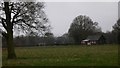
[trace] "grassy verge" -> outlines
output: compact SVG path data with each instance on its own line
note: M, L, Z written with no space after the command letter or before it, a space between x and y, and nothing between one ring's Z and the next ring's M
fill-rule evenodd
M100 45L88 46L82 45L84 46L76 46L72 45L74 46L50 46L42 47L44 46L38 47L17 47L15 51L16 51L17 57L17 59L13 60L8 60L6 59L7 55L7 53L6 49L3 49L3 66L117 66L118 64L118 46L116 45Z

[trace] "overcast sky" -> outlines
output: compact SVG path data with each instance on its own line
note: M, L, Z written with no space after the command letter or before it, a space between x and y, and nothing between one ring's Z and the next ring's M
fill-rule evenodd
M54 34L56 36L60 36L65 33L67 33L69 28L70 28L70 25L75 17L79 15L85 15L90 17L94 22L98 22L100 27L101 27L103 32L110 31L112 30L112 27L116 22L118 18L118 3L116 2L46 2L45 7L45 11L49 19L50 23L52 27L52 30L51 30Z

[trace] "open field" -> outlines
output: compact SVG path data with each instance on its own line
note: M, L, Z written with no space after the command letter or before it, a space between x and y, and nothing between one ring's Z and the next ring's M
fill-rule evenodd
M32 47L17 47L16 49L17 59L12 60L8 60L6 59L7 55L6 49L4 47L3 52L3 66L118 66L118 46L116 45L98 45L88 46L84 45L82 46L78 45L73 45L75 46L48 46Z

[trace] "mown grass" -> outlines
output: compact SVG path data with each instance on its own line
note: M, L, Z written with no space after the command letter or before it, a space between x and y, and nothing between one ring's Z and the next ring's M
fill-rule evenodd
M15 50L17 55L17 59L12 60L8 60L7 57L7 53L6 49L3 49L3 66L118 66L118 46L116 45L97 45L89 46L81 45L83 46L78 45L75 45L71 46L48 46L32 47L17 47Z

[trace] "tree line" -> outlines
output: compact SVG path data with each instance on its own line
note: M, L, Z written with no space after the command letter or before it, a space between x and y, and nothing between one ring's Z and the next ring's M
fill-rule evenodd
M29 36L25 36L21 35L23 36L18 36L14 38L13 42L14 42L15 47L26 47L39 46L52 46L57 45L55 46L59 45L57 46L62 45L67 45L74 44L74 40L70 37L69 38L67 34L62 35L64 36L54 37L53 35L49 36L41 36L43 37L30 35ZM4 47L8 46L7 45L4 38L3 37L3 44L2 42L3 46Z

